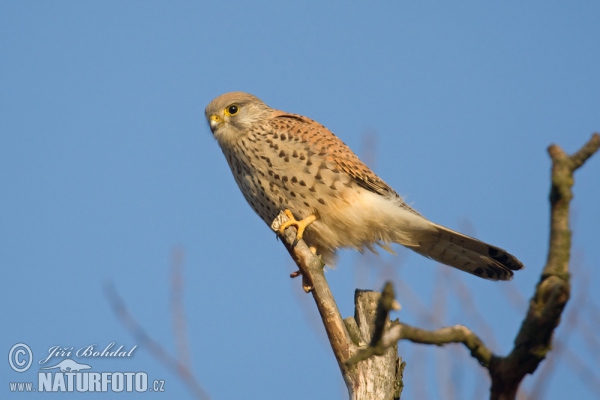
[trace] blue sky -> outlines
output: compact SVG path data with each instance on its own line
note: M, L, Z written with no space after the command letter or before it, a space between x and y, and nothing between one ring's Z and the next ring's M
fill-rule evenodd
M460 323L473 326L502 355L510 349L545 260L548 234L549 144L556 143L572 153L600 128L600 38L598 2L517 2L381 2L371 5L343 2L255 2L63 1L59 2L7 1L0 2L0 296L2 321L0 351L6 355L15 343L27 343L34 353L34 367L21 375L0 362L0 398L41 398L45 395L10 394L7 382L36 380L40 360L52 346L73 347L140 344L117 319L102 289L110 281L147 332L170 353L177 352L171 320L170 264L174 248L184 251L184 304L193 372L213 399L254 398L343 398L345 389L310 299L288 275L294 269L284 248L244 201L204 120L203 109L213 97L232 90L252 92L273 107L309 116L330 128L421 213L438 223L469 233L512 252L527 265L510 283L487 282L444 267L397 247L398 255L363 256L343 251L340 264L327 274L344 317L352 314L353 288L380 289L385 278L393 278L404 310L393 317L428 328ZM600 162L597 156L577 172L573 208L574 297L588 287L579 318L563 320L556 337L564 336L571 356L558 360L543 398L593 398L593 388L574 359L597 371L598 361L581 332L591 332L586 307L600 304L600 274L592 266L600 257L598 242ZM447 398L447 384L463 398L476 398L487 390L486 376L462 348L434 349L403 343L399 352L409 362L405 376L406 398ZM140 345L131 358L115 360L87 359L96 371L143 371L166 382L166 392L136 395L180 399L190 395L179 379ZM467 288L478 314L459 301L459 284ZM528 391L535 383L535 377L524 383Z

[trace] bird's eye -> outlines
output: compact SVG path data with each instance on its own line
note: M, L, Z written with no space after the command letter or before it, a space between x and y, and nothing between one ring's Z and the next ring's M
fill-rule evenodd
M239 108L237 105L233 104L226 108L226 114L231 116L236 114L239 112Z

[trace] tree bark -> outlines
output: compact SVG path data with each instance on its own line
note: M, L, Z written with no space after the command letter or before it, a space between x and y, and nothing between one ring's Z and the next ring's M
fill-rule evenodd
M390 346L382 350L382 354L374 357L370 357L363 361L355 364L355 369L352 373L352 381L355 385L354 395L355 399L399 399L403 387L402 376L404 365L398 354L397 341ZM371 346L375 345L372 339L378 336L378 329L389 330L391 323L388 315L383 315L383 323L377 324L378 307L382 293L371 291L355 290L355 314L353 319L350 317L345 320L346 325L356 326L360 335L357 339L371 338ZM358 342L359 349L365 349L366 342ZM381 337L384 331L379 336Z
M319 312L335 357L347 387L350 400L368 400L399 399L403 388L402 375L404 365L397 353L397 344L393 343L379 355L354 363L348 363L356 354L370 346L376 333L383 333L384 328L390 326L388 311L379 310L381 293L357 290L355 297L355 316L343 320L324 275L324 265L319 257L312 253L303 240L296 241L296 228L290 227L281 235L283 243L298 267L300 273L291 274L293 277L301 275L305 292L311 293ZM282 212L273 223L272 228L277 231L279 225L288 219ZM377 315L381 316L383 312L378 325L375 320Z

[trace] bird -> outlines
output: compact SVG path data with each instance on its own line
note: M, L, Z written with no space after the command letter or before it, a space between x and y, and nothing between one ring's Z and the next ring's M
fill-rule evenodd
M206 106L205 115L212 133L223 153L239 188L247 202L260 218L269 226L282 211L290 219L279 226L280 234L291 225L297 227L297 240L302 239L329 266L335 265L337 249L351 248L362 252L366 249L376 252L378 247L391 251L390 244L396 243L406 247L420 255L488 280L510 280L514 271L523 269L523 264L514 256L504 250L430 221L408 205L400 195L363 163L351 149L323 125L304 116L271 108L256 96L243 92L230 92L217 97Z

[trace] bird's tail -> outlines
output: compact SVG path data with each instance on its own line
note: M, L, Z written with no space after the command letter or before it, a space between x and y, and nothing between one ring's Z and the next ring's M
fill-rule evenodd
M334 266L336 249L344 247L361 250L366 248L375 252L374 244L391 251L388 244L392 242L400 244L428 258L489 280L509 280L513 275L513 271L522 269L523 265L518 259L504 250L429 221L406 204L400 197L394 198L387 197L365 190L346 208L332 208L328 214L322 216L309 227L305 239L308 245L315 247L327 265Z
M478 240L429 221L422 217L423 221L410 233L411 241L398 240L399 243L424 256L480 277L491 280L508 280L512 278L514 271L522 269L523 265L518 259L506 251L502 249Z

